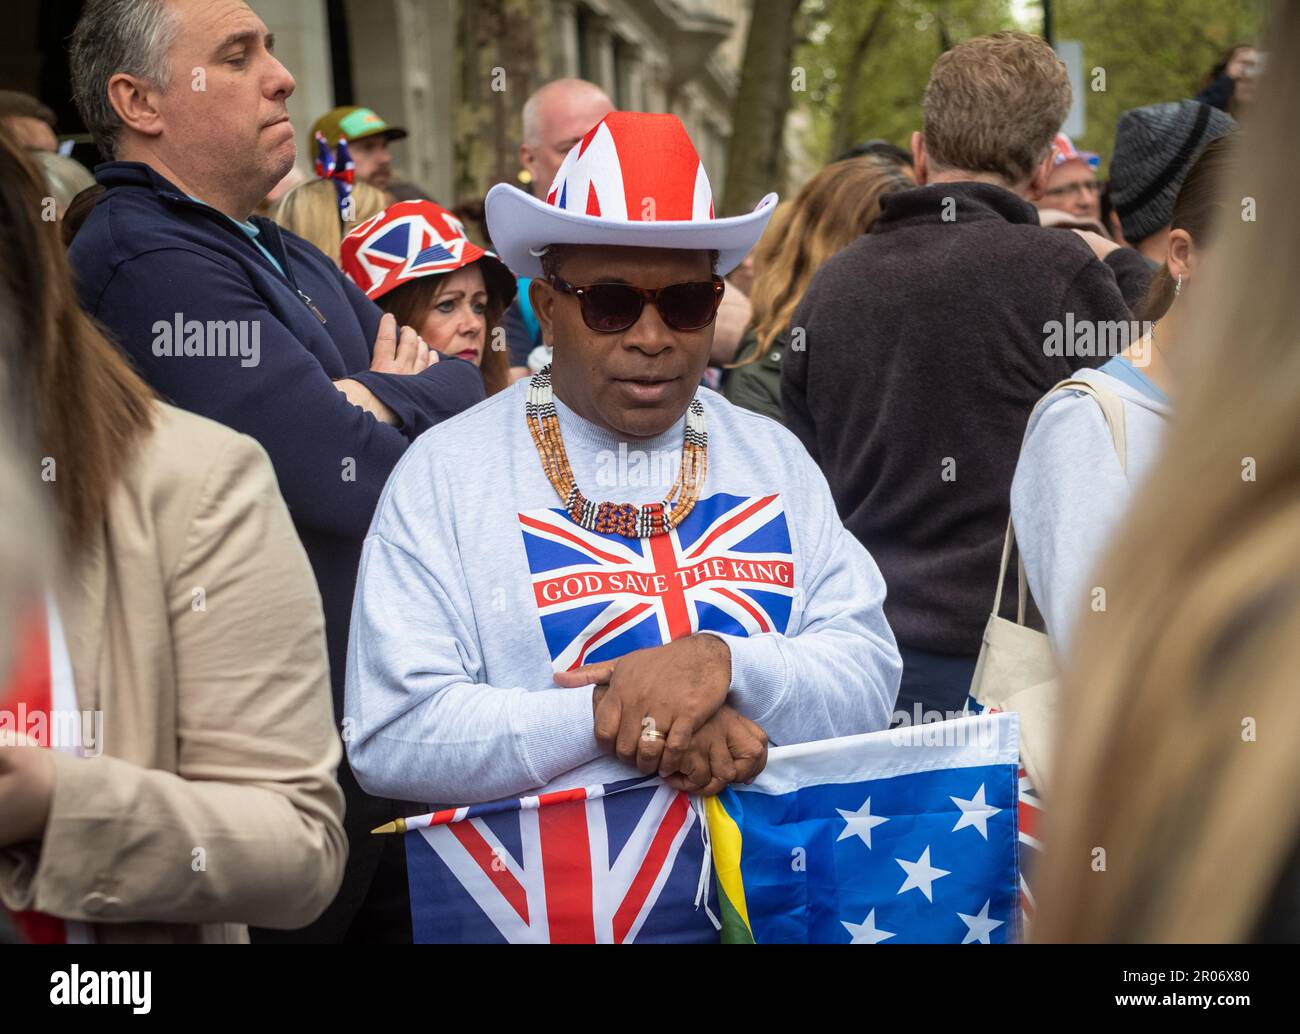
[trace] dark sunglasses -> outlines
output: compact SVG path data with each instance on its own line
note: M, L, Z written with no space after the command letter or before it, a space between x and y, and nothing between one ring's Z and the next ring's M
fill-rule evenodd
M632 327L639 319L647 302L654 304L666 326L678 331L694 331L702 329L714 321L725 289L722 277L715 275L708 281L678 283L655 289L647 289L625 284L601 283L577 287L552 274L548 281L557 292L574 295L578 299L584 323L597 333L618 333Z

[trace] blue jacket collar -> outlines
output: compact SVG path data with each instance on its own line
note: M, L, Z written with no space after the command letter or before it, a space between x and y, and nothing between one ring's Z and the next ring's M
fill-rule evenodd
M196 200L145 163L130 161L109 161L94 166L95 180L109 191L127 188L139 188L149 191L165 202L180 205L213 218L226 229L237 234L243 233L234 221L204 202ZM248 221L261 231L261 239L281 263L292 284L292 273L288 272L288 259L278 225L271 220L253 214Z
M163 200L206 211L223 217L223 221L227 221L222 213L203 202L196 200L145 163L130 161L112 161L95 165L94 172L96 181L109 190L121 188L143 188L155 194ZM251 216L249 221L260 227L263 222Z

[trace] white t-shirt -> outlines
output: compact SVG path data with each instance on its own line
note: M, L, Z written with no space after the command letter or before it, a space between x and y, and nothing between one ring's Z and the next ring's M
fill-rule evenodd
M51 692L51 708L54 713L70 714L80 711L77 698L70 657L58 608L52 595L47 594L47 622ZM67 944L94 944L94 937L90 924L68 920L65 924ZM54 749L81 757L85 756L84 743L50 743ZM52 734L56 727L68 727L73 723L57 723L51 720L49 726ZM74 726L79 732L83 727L79 720Z

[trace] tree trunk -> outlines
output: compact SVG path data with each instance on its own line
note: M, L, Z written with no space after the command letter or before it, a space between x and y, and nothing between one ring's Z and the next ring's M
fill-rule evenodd
M778 188L783 132L792 92L791 63L794 41L794 18L801 0L754 0L739 87L732 111L732 133L729 146L724 194L725 209L715 214L737 214L751 210L766 193Z
M455 126L455 196L439 201L456 204L469 200L480 201L488 189L497 182L512 182L517 168L518 124L524 98L537 86L537 41L543 31L530 0L480 0L463 4L458 28L461 86Z
M854 103L861 78L861 70L869 49L882 26L888 3L883 1L876 9L857 40L841 81L840 103L837 107L830 156L833 159L846 151L855 142L851 139L857 107Z

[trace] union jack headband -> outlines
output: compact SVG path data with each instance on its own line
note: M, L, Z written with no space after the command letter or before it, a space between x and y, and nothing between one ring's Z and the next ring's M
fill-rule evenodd
M346 137L340 136L337 149L332 152L323 133L317 131L315 135L318 153L315 162L315 172L319 178L332 180L335 186L338 205L341 219L345 219L347 199L352 193L354 181L354 163L349 150Z

